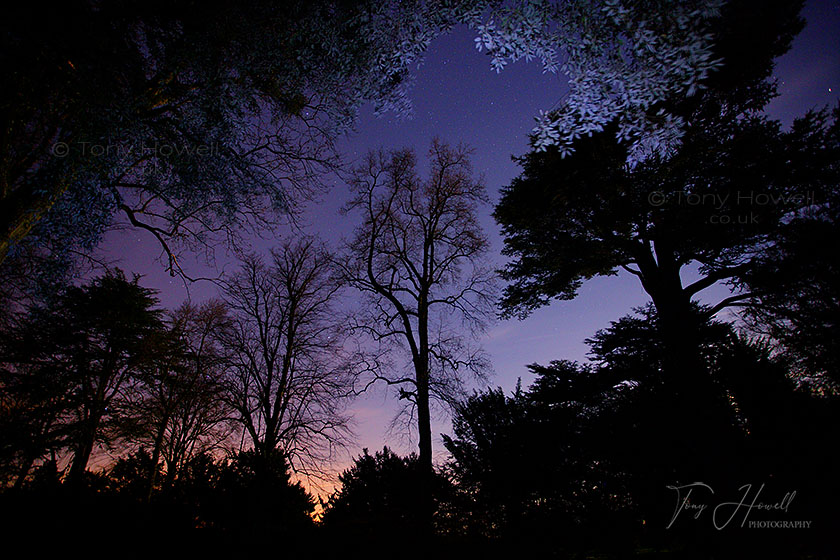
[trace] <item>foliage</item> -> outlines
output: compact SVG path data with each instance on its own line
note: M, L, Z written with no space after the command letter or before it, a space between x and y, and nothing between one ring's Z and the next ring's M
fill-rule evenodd
M73 397L71 379L68 372L46 365L28 365L24 362L37 352L28 343L24 346L14 332L5 330L0 386L0 442L0 479L3 485L23 483L34 462L50 453L65 447L69 441L73 426L64 423L75 404Z
M31 448L23 467L23 476L34 461L55 447L70 447L74 453L70 477L81 478L96 444L109 445L123 435L127 387L138 382L144 346L151 333L160 328L160 314L152 291L141 286L137 277L129 281L120 269L105 274L80 287L72 286L66 289L54 308L34 308L17 331L17 342L8 350L7 361L11 367L7 383L10 399L23 401L23 406L33 413L29 430L36 430L33 439L38 448Z
M780 130L780 125L759 113L776 92L770 79L773 57L785 52L802 23L794 17L800 5L796 2L777 2L767 8L760 19L744 4L728 6L715 37L725 64L704 92L686 100L668 99L667 105L690 122L679 150L670 158L653 157L632 168L626 166L627 144L616 142L609 132L578 140L575 157L563 158L559 150L535 151L520 159L524 172L506 188L494 214L505 235L504 253L516 259L505 267L504 277L513 283L506 289L503 306L507 313L525 314L554 298L572 298L581 282L596 275L613 275L621 268L636 274L657 305L673 290L681 289L683 301L717 281L738 276L790 213L809 205L814 196L822 197L831 182L829 176L810 162L831 159L825 145L831 122L826 115L812 113L800 118L789 133ZM683 289L673 271L695 262L700 268L701 280Z
M636 539L686 539L692 549L724 550L728 536L705 524L684 522L669 531L664 530L673 515L673 492L666 486L701 481L717 491L736 492L742 483L760 480L781 493L795 487L807 497L800 510L831 520L830 504L821 498L820 487L831 487L837 452L820 444L838 422L836 404L795 389L786 362L771 357L768 345L741 337L730 324L707 321L701 330L706 367L723 399L708 418L697 419L693 427L677 420L673 386L660 374L666 353L657 336L656 314L650 307L621 319L589 339L593 360L587 364L564 361L528 366L537 377L529 388L506 395L499 389L479 392L464 401L453 420L453 435L444 438L452 457L450 468L459 493L467 500L461 507L466 524L474 533L528 546L549 546L558 549L602 548L603 531L609 531L617 546L628 546ZM694 448L691 455L677 452L684 443ZM710 437L696 437L701 430Z
M253 451L242 451L231 461L224 464L216 481L214 505L206 521L211 527L215 525L225 531L229 531L237 535L252 537L262 542L282 535L294 542L303 536L299 533L312 526L311 514L314 510L314 501L299 482L291 483L288 463L280 452L274 451L267 455Z
M319 187L319 176L337 164L332 141L338 131L347 129L361 103L374 100L383 108L405 109L405 76L418 51L415 6L408 3L274 2L255 0L244 4L175 2L67 3L49 7L34 3L19 6L3 23L2 61L9 80L0 99L3 151L0 226L0 260L24 261L45 250L51 262L66 263L74 250L90 251L115 217L149 232L160 244L172 273L183 273L177 260L177 245L195 248L216 239L235 240L240 225L271 225L276 212L287 213ZM422 32L435 33L429 21Z
M814 390L827 394L836 393L840 372L840 353L837 318L840 314L840 294L837 289L840 269L836 251L826 250L825 241L838 239L840 223L838 192L835 188L825 191L818 203L780 224L774 235L774 244L758 257L756 265L743 279L741 287L755 293L757 304L746 309L746 316L752 328L781 342L786 352L797 364L802 382L813 385ZM840 178L840 106L834 109L834 122L826 139L830 157L823 160L812 160L810 165L831 172L835 186Z
M339 477L341 487L333 494L325 505L322 520L325 528L344 538L365 540L372 538L390 540L399 535L400 539L420 537L424 521L422 510L417 507L424 497L419 494L425 491L423 481L423 467L416 452L402 458L386 447L372 455L366 450ZM432 491L437 500L446 499L448 480L436 474Z
M152 483L152 475L153 471L155 477L159 477L160 473L152 457L147 450L141 447L137 451L117 460L108 472L109 486L112 491L118 493L127 498L140 502L147 498L149 488Z
M553 146L564 156L573 153L577 138L603 131L608 123L617 120L616 139L631 143L629 160L640 161L651 155L669 153L679 141L686 122L681 115L668 110L659 103L665 99L693 95L705 87L704 80L721 64L714 52L712 30L719 26L719 11L723 3L716 1L630 1L605 0L597 2L572 1L568 2L524 1L503 5L494 10L489 21L477 25L476 47L492 55L492 65L498 72L511 60L539 58L547 72L563 71L569 78L569 93L559 108L540 114L533 136L534 145L539 151ZM561 66L559 59L561 54L566 60Z

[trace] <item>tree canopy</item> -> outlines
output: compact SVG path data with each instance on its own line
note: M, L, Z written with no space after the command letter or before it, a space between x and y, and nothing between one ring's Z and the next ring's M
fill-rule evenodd
M710 557L735 546L735 539L703 522L683 519L669 529L665 529L674 514L671 485L701 481L713 487L716 495L735 490L747 481L762 479L770 487L799 486L802 510L825 515L832 507L821 489L837 461L836 448L818 443L836 428L836 403L800 389L788 375L788 363L771 354L772 346L740 335L731 324L705 320L701 322L702 359L720 395L711 422L696 417L694 428L678 420L673 387L661 376L668 355L657 332L658 316L651 305L613 322L587 341L591 350L588 364L562 360L528 366L535 377L527 391L519 386L508 395L500 389L479 390L457 407L451 434L443 437L451 458L448 466L469 516L462 519L470 531L524 547L585 548L597 541L603 549L603 531L609 531L619 551L635 536L661 534L672 543L676 533L687 540L690 551L706 550ZM789 546L784 543L751 542L749 546ZM692 447L691 455L678 452L679 444ZM713 438L696 438L700 431L713 433ZM626 549L615 556L628 556Z
M34 461L51 450L66 446L73 450L70 478L79 481L97 444L109 444L122 436L121 411L126 407L125 388L138 381L146 354L144 346L161 326L161 317L153 291L141 286L137 277L129 281L120 270L96 278L86 285L66 289L54 306L34 309L3 344L4 362L9 368L4 382L9 400L39 415L23 419L25 432L31 440L25 445L26 452L21 464L24 477ZM14 406L5 413L13 415Z
M423 468L416 453L401 458L387 446L371 455L367 449L339 476L340 487L330 498L324 508L323 521L326 527L336 531L347 539L359 540L382 535L390 535L394 540L417 537L424 522L423 513L418 507L424 497L420 494L426 490L422 484ZM447 483L442 477L436 477L435 495Z
M57 273L96 245L113 221L147 230L159 243L170 273L185 274L178 261L179 248L195 249L213 238L235 241L242 228L266 226L317 190L320 176L339 162L331 144L337 131L348 128L362 103L373 101L379 109L408 113L409 69L435 37L462 22L477 32L476 46L489 54L497 71L510 60L541 58L547 71L565 70L571 80L571 96L561 108L540 118L539 145L559 144L566 152L574 139L618 117L621 136L641 145L667 144L680 131L678 121L648 114L662 95L696 91L714 65L707 29L719 7L716 2L686 0L679 2L516 2L509 4L483 0L444 2L270 2L255 0L233 6L223 2L179 2L72 2L43 9L39 3L22 4L4 21L0 64L6 69L7 85L0 99L2 161L0 165L0 259L7 277L15 269L27 268L20 280ZM657 10L661 18L647 18L648 10Z
M763 6L759 19L745 2L725 6L716 35L716 50L724 61L721 70L710 78L707 89L692 97L666 100L662 102L689 122L678 150L666 158L657 154L633 166L626 163L627 146L608 132L578 140L575 155L566 158L557 150L535 150L519 159L524 171L503 192L494 214L506 237L503 253L513 258L501 273L508 282L501 304L504 314L524 316L554 298L572 299L583 281L596 276L610 276L622 271L635 275L656 306L661 319L662 333L671 349L674 372L685 368L686 356L696 355L697 337L691 305L700 292L717 283L728 283L733 293L708 309L712 315L727 307L741 307L771 301L771 269L778 265L785 239L804 224L826 223L824 215L831 212L837 181L838 146L836 113L815 110L797 119L787 131L761 112L777 92L771 77L774 57L786 51L800 26L798 2L782 1ZM686 281L682 275L695 268L698 277ZM700 376L680 373L686 379Z
M422 15L399 3L267 2L256 0L244 4L176 2L72 2L44 9L38 2L21 5L3 23L2 63L8 79L0 101L3 159L0 168L0 261L17 256L31 258L46 251L51 259L69 259L71 249L91 248L116 216L131 226L145 229L159 241L171 272L180 272L175 242L194 247L213 234L235 239L238 226L271 223L277 211L287 213L316 187L319 175L337 162L331 145L336 131L346 128L363 101L404 110L405 76L418 49L410 23ZM434 34L433 23L427 21L422 32Z
M825 205L833 184L832 168L837 155L834 124L828 113L808 113L788 131L760 113L776 91L770 79L773 57L785 51L801 23L790 15L798 10L798 2L779 2L763 11L763 17L754 21L752 11L741 5L727 8L718 42L725 64L712 78L708 89L687 101L665 101L690 122L678 151L670 158L653 157L634 167L626 165L627 146L607 132L578 140L575 156L565 158L558 150L535 151L519 159L524 172L505 188L494 214L505 234L504 254L514 257L502 274L510 282L501 305L508 314L525 314L555 298L572 299L583 280L599 275L615 275L620 268L637 276L658 307L669 297L688 299L717 281L738 277L762 247L772 242L785 220L815 205ZM701 279L684 287L676 273L691 263L698 265Z

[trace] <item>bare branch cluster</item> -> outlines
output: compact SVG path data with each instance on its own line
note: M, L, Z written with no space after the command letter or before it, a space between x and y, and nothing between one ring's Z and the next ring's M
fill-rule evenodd
M343 337L333 306L341 285L333 270L333 259L321 245L311 238L287 242L272 253L269 263L254 254L243 258L240 270L225 282L224 298L231 312L231 325L219 334L228 359L227 393L230 403L256 451L266 456L277 449L283 452L294 470L305 475L323 475L320 466L326 464L350 437L349 419L344 413L343 406L352 386L351 373L344 360Z

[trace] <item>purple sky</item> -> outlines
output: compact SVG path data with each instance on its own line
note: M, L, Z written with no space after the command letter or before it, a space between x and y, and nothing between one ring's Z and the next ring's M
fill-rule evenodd
M459 29L433 43L416 75L412 93L416 116L411 120L397 120L391 115L375 118L370 107L365 107L355 132L340 141L339 147L349 160L362 156L370 149L415 148L421 167L431 139L436 136L449 143L465 142L476 150L472 162L477 173L483 174L493 204L498 200L499 192L519 171L509 157L527 152L527 136L539 111L554 107L566 91L562 76L543 74L538 63L515 63L498 74L490 70L489 58L474 49L472 33L465 29ZM595 279L584 284L576 300L555 303L532 314L528 319L497 322L487 333L482 342L496 369L490 384L511 390L520 376L526 388L533 378L524 366L532 362L546 363L553 359L585 360L587 348L582 340L649 300L635 277L625 273L616 277ZM769 105L770 114L788 126L793 117L811 108L835 104L840 97L840 1L814 0L807 2L803 13L808 25L796 39L792 50L776 63L781 96ZM160 251L146 232L128 231L109 235L102 251L111 258L120 258L120 267L143 275L142 285L158 290L162 306L174 308L189 296L181 280L170 278L154 260ZM352 451L356 456L364 446L376 451L386 444L403 454L416 448L397 434L385 433L395 410L395 399L383 389L357 401L353 407L356 418L357 446ZM353 230L353 221L337 213L348 192L337 179L325 201L306 209L307 232L316 233L332 243ZM501 237L487 207L482 223L492 243L494 258L502 266ZM196 302L216 295L213 285L205 282L190 286L189 295ZM442 418L433 426L436 456L440 458L444 452L437 433L450 433L449 422ZM716 287L701 293L701 299L716 302L725 291ZM186 264L187 273L197 276L208 274L205 266ZM262 240L254 244L255 251L267 251L271 244ZM217 269L231 270L234 266L221 260Z

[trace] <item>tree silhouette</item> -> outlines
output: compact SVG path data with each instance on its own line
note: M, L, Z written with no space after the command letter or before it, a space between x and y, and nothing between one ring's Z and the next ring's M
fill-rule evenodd
M230 312L230 324L216 333L226 357L225 397L234 410L257 455L269 459L278 450L296 471L312 475L320 474L337 449L344 445L349 434L348 423L343 407L353 381L342 355L343 333L333 307L341 285L334 270L331 256L313 238L288 241L273 251L269 265L256 255L244 256L240 269L225 281L224 299Z
M138 502L149 500L149 489L154 483L154 479L160 476L159 466L145 448L140 447L137 451L117 460L108 471L109 482L111 490L120 494L127 499L132 499Z
M307 546L306 531L312 527L311 515L314 510L314 501L300 483L292 483L288 463L279 450L273 450L267 453L254 450L238 453L234 459L223 463L215 483L215 506L207 512L207 522L233 537L238 544L247 545L257 543L268 544L280 538L293 549Z
M840 266L836 253L824 249L824 240L837 239L840 222L838 192L834 189L826 193L828 202L779 225L773 246L759 256L754 267L743 277L743 287L756 294L756 304L745 309L745 314L752 329L781 341L787 354L796 362L801 380L814 386L815 390L825 394L836 394L840 373L840 353L837 318L840 314L840 294L837 289ZM840 157L840 108L835 108L835 119L827 144L834 154L829 161L813 162L827 170L832 169L837 185Z
M158 474L161 458L165 461L166 485L171 485L180 469L192 456L210 451L220 446L232 432L230 420L232 411L225 401L224 384L224 356L218 342L217 332L229 326L226 307L217 299L198 305L186 303L165 316L165 327L153 335L144 349L145 357L140 377L141 385L130 412L136 425L132 439L151 448L148 494L149 499L158 481Z
M26 321L24 325L4 330L2 340L2 380L0 384L0 442L0 471L4 484L12 483L16 489L23 485L37 461L47 456L53 457L65 447L72 429L67 420L74 406L73 381L69 371L58 364L40 360L44 353L43 341L33 334L42 328L36 321Z
M838 459L836 451L821 443L838 425L836 403L797 389L789 375L788 363L773 356L769 345L744 338L729 324L699 319L703 360L721 398L704 429L712 433L713 445L704 446L692 455L675 453L674 440L691 437L675 419L678 407L672 386L662 381L667 352L658 335L656 311L651 305L616 321L589 339L591 362L584 364L562 360L528 366L537 377L525 392L519 388L507 396L501 389L481 391L462 402L453 420L453 435L443 437L452 456L450 469L463 500L459 502L463 522L475 534L490 536L526 547L551 547L554 551L607 550L602 534L608 530L617 549L632 545L636 539L665 542L717 554L725 553L730 537L714 529L709 520L685 522L666 530L673 513L673 492L666 486L701 481L714 488L716 493L733 492L752 479L783 492L795 487L805 496L799 507L829 524L835 516L822 489L837 487L832 474ZM752 546L784 549L788 543L750 542ZM690 445L703 445L692 438Z
M2 62L10 78L0 100L3 150L0 225L0 264L7 258L26 260L44 250L52 261L69 260L69 249L89 251L115 216L153 236L162 247L169 272L184 274L178 262L178 248L236 236L239 226L271 224L276 213L286 214L318 187L318 177L338 162L332 144L336 131L347 126L362 103L373 100L380 108L401 107L408 65L425 46L411 25L419 15L394 3L276 2L257 0L236 7L224 2L206 2L199 10L190 2L107 4L83 1L46 9L38 4L20 5L3 23ZM433 21L423 20L423 34L439 32Z
M509 397L499 389L474 394L464 401L456 410L453 420L453 436L443 436L444 444L452 457L449 467L457 483L457 489L467 498L461 507L469 532L483 537L500 538L527 539L540 531L542 527L538 520L545 515L548 508L536 508L537 504L545 504L553 498L550 486L543 477L545 471L562 471L556 461L564 459L565 452L557 446L564 438L559 433L552 436L552 461L543 461L537 449L543 445L541 438L545 436L537 419L531 413L531 407L523 391L518 387ZM524 470L528 472L527 481L518 475ZM555 427L563 429L559 422Z
M423 469L416 452L402 458L386 447L372 455L365 449L352 465L339 476L340 488L333 494L325 505L322 520L325 528L342 539L363 540L375 539L388 541L422 537L422 530L425 524L424 513L418 506L426 497L421 494L427 490L422 481L424 477ZM446 479L436 475L432 493L439 499L446 486Z
M59 405L57 409L50 406L39 433L43 434L55 430L51 425L62 425L63 444L71 448L73 456L68 475L71 481L79 481L98 442L107 444L122 434L120 424L126 415L125 407L128 388L139 382L144 344L148 342L151 333L161 328L160 314L152 291L141 286L137 277L129 281L119 269L105 274L80 287L70 286L52 308L39 308L32 311L24 324L27 353L12 357L29 378L30 385L44 383L45 388L58 386L55 393L47 397L47 401ZM23 464L23 474L45 448Z
M831 188L836 151L832 146L832 125L827 113L808 113L787 132L760 112L776 92L770 77L773 57L785 52L802 24L796 15L801 3L784 1L761 6L761 18L745 3L727 4L716 32L716 54L724 59L722 70L711 77L707 89L688 99L666 100L662 106L686 117L689 123L679 148L669 157L654 156L633 167L626 165L626 147L606 133L579 140L575 154L567 158L557 151L533 152L520 159L524 172L506 188L493 214L504 230L506 254L514 258L502 273L510 281L501 304L505 313L524 315L555 298L572 299L583 281L598 275L615 275L620 269L636 276L656 307L668 364L665 370L690 422L701 427L709 409L704 404L716 398L700 356L697 317L691 305L701 291L719 282L730 282L734 288L746 286L747 274L755 270L763 252L773 245L783 223L814 205L825 205ZM729 307L755 303L758 293L737 291L708 309L709 316ZM700 277L685 283L687 267L696 267Z
M637 520L645 519L649 534L662 536L673 515L673 492L665 489L669 485L701 481L712 486L716 493L734 491L755 479L783 494L796 486L803 498L798 507L829 524L834 515L823 497L825 489L836 487L832 473L838 459L836 450L823 445L821 441L837 428L837 404L797 387L792 378L790 364L778 356L766 341L749 339L731 325L702 318L705 314L698 308L702 359L718 398L705 404L714 407L699 428L711 436L700 440L680 422L674 390L662 375L668 353L656 335L658 317L650 306L640 314L618 320L591 339L592 355L613 386L603 393L601 408L587 440L591 453L607 459L612 469L624 473ZM671 528L687 539L688 547L720 555L740 535L723 535L708 524L685 523ZM745 546L785 549L790 544L784 540L745 539ZM677 454L678 442L688 438L695 451ZM822 536L815 535L813 546L818 547Z
M351 181L354 196L346 209L360 215L362 220L346 250L343 273L348 282L366 297L367 305L357 313L350 327L369 336L382 350L367 362L372 382L382 381L399 389L399 397L410 402L412 417L415 410L419 442L419 460L431 483L432 469L431 403L433 398L450 403L460 394L464 373L482 374L487 365L480 352L469 347L456 322L469 328L481 329L488 316L493 290L493 274L487 267L488 242L478 223L478 207L487 201L483 183L473 178L467 150L463 147L453 148L435 139L429 152L430 164L429 178L423 182L417 175L415 156L408 150L371 153L354 172ZM399 349L405 351L410 373L401 375L386 359L391 352ZM432 505L427 503L430 519Z

